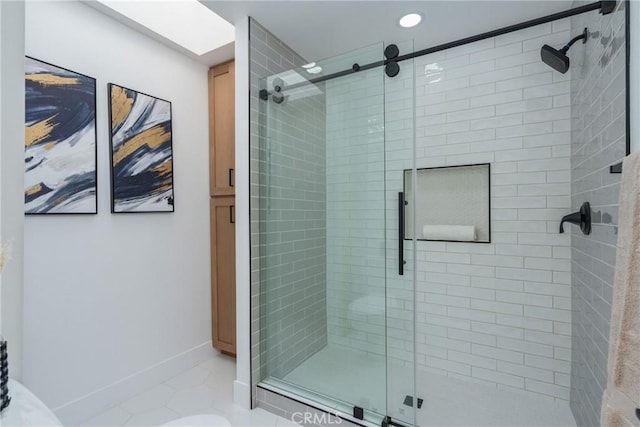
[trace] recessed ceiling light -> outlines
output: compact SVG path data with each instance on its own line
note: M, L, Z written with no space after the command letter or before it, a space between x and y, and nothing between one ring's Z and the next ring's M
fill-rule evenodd
M316 66L316 63L314 62L309 63L301 66L303 67L301 68L308 69L312 68Z
M321 72L322 72L322 68L319 66L314 66L314 67L307 69L307 72L311 74L317 74Z
M415 13L409 13L400 18L399 22L400 26L404 27L405 28L409 28L413 27L417 25L421 22L422 18L421 14Z

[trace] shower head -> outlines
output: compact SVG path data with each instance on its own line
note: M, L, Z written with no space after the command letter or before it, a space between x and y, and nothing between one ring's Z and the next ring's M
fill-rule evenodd
M579 40L583 40L583 44L586 43L588 35L588 30L586 27L582 34L574 38L561 49L559 50L545 44L541 49L541 58L544 63L563 74L567 72L570 66L570 62L569 58L566 54L572 45Z
M541 49L541 58L543 62L562 74L566 73L570 65L570 61L565 52L556 49L550 46L545 44Z

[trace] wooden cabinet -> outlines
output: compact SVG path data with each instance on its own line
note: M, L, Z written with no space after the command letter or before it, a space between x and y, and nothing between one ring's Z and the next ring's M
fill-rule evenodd
M210 196L225 196L235 194L234 188L235 178L235 119L234 100L235 94L234 73L235 69L233 61L210 68L209 73L209 102L210 118L209 122L210 148Z
M212 260L211 266L212 286L212 318L213 346L230 355L236 355L236 296L235 267L235 197L231 196L210 198L211 224Z
M229 355L236 356L236 297L235 262L235 135L235 105L234 62L232 61L210 68L209 73L209 139L211 242L212 336L213 346Z

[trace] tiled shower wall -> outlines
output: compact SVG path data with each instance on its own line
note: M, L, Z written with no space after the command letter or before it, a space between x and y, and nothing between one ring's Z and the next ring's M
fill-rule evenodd
M385 203L384 199L385 155L383 92L383 76L380 70L371 70L326 82L327 122L327 301L329 345L341 345L373 355L385 356Z
M418 364L429 370L460 378L468 378L496 385L500 389L521 389L560 400L569 400L571 328L569 236L558 234L559 219L570 211L569 88L570 73L562 75L541 62L539 54L542 44L561 45L570 38L568 19L534 27L420 58L416 61L417 131L417 168L482 163L491 163L491 244L417 242L418 297L417 326Z
M252 19L250 25L250 95L251 235L252 275L251 280L252 315L252 381L254 386L266 373L280 378L327 343L326 312L325 164L325 107L323 94L302 99L287 99L283 104L276 104L270 99L264 102L258 98L259 89L266 84L263 78L286 71L306 63L303 59ZM264 244L269 244L269 252L264 252ZM266 226L260 228L260 220L266 221ZM261 141L260 135L267 135Z
M396 290L387 307L389 326L389 355L399 361L412 361L412 333L401 334L413 315L413 293L405 287L414 267L410 243L406 242L405 257L408 261L405 276L397 276L397 209L394 203L402 186L402 170L413 167L412 126L416 123L416 167L422 168L491 162L491 244L417 241L417 361L419 368L449 376L481 382L500 388L514 388L565 401L569 399L571 331L569 236L557 234L559 219L570 211L570 128L569 75L558 74L540 61L539 50L543 44L562 45L570 38L569 21L565 19L416 59L414 71L406 61L398 78L386 80L385 101L388 283ZM376 325L350 321L354 315L352 300L340 301L329 298L329 321L335 320L335 313L342 313L340 328L329 328L329 342L376 353L384 339ZM362 151L351 164L352 174L367 172L366 153ZM327 116L329 130L351 120L349 113L338 117ZM362 281L380 278L374 263L360 273ZM372 222L365 236L375 236L379 231ZM412 104L415 92L415 118Z
M578 35L586 26L590 32L586 45L577 45L570 50L572 75L571 86L572 112L572 207L576 210L585 200L591 203L593 227L591 235L586 236L576 229L572 229L572 299L573 311L571 393L571 407L578 426L597 426L599 422L602 393L606 385L609 326L612 297L617 234L619 182L621 175L609 173L609 166L619 162L625 155L625 17L625 2L619 2L617 10L612 14L603 16L595 12L572 17L571 34ZM580 6L582 1L573 5Z
M260 241L262 253L261 261L261 335L263 348L262 359L263 373L280 379L327 344L326 290L326 215L324 94L318 90L317 94L298 98L288 94L284 102L277 104L270 100L262 104L270 110L266 119L267 135L262 153L261 220Z

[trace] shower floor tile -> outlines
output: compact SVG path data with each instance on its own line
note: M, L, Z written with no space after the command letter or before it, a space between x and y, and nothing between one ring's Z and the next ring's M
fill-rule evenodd
M493 386L450 377L421 370L416 374L417 397L424 400L422 407L416 411L417 425L422 427L439 426L574 427L576 424L568 404L560 403L527 392L499 390ZM382 414L386 410L391 417L408 423L413 417L412 408L403 404L406 397L414 394L412 369L398 365L390 366L387 380L387 368L384 360L378 357L368 357L355 351L337 346L327 346L286 376L284 380L295 385L338 400L354 403ZM387 408L385 403L387 399L386 384L389 391Z
M286 376L284 380L298 386L326 396L335 399L355 404L369 410L383 414L386 406L386 392L385 387L386 369L384 359L378 356L371 356L336 346L327 346L308 359Z
M433 426L456 426L553 427L575 427L576 423L567 403L556 403L551 400L527 392L501 390L491 386L423 371L417 371L417 396L425 400L422 407L416 411L417 424L422 427ZM395 391L396 395L404 396L402 388L410 384L412 389L412 383L399 382L393 374L389 379L389 389ZM404 394L413 394L411 390ZM391 410L391 396L389 406Z

